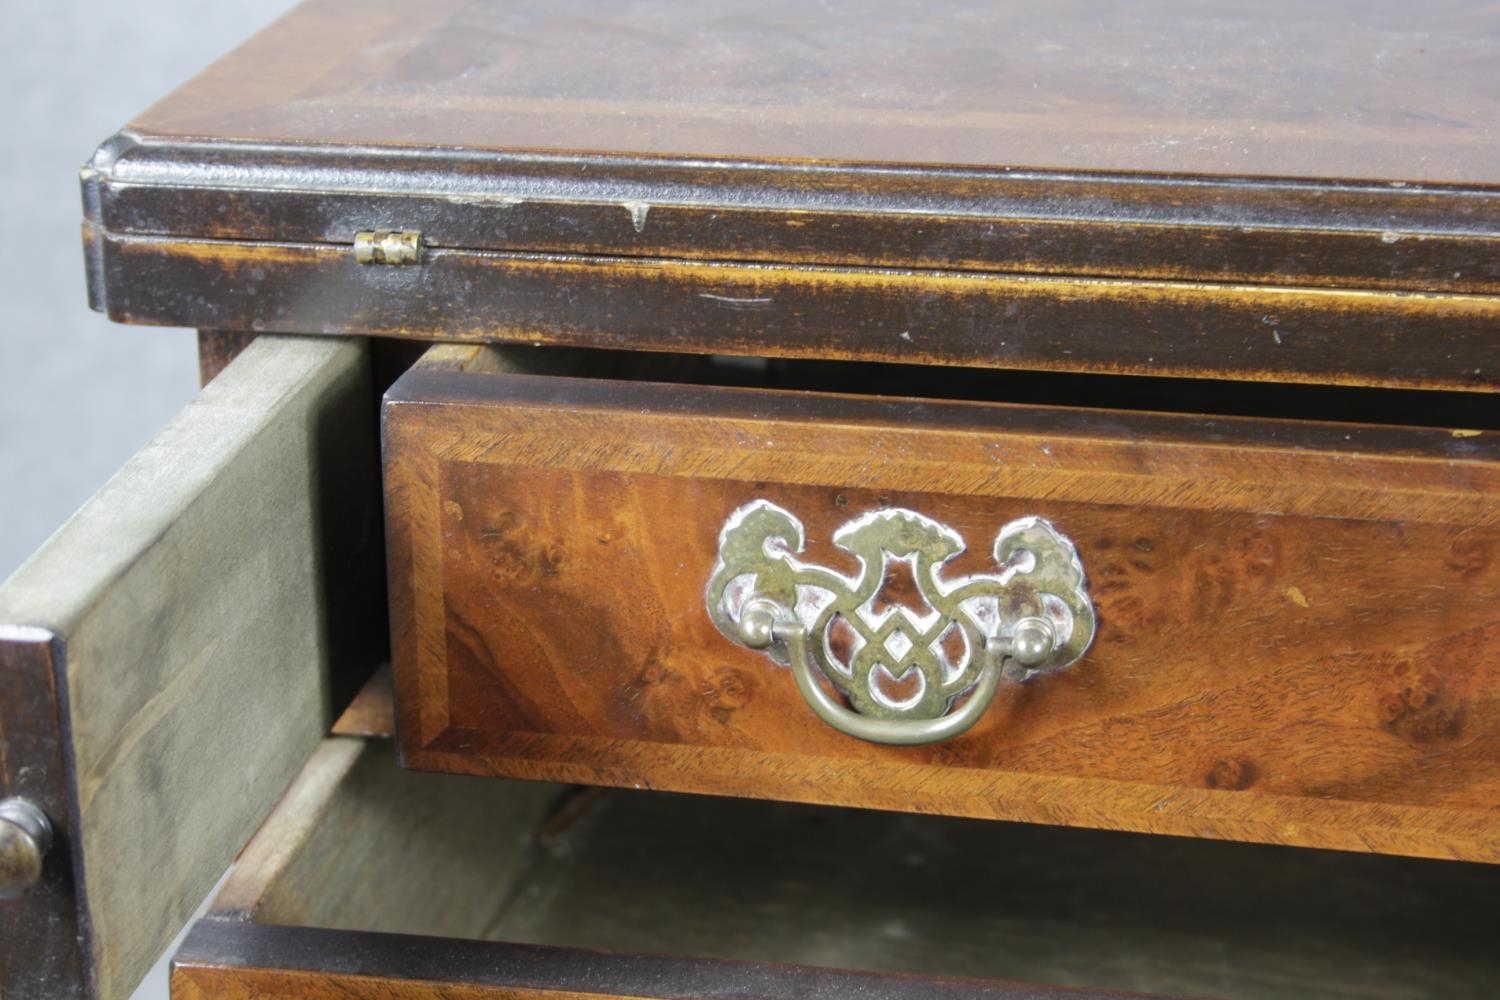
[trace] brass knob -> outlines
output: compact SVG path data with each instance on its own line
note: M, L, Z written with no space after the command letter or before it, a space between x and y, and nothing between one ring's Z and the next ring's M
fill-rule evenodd
M45 857L52 843L51 824L43 812L31 802L20 798L11 798L0 801L0 900L19 897L41 881Z

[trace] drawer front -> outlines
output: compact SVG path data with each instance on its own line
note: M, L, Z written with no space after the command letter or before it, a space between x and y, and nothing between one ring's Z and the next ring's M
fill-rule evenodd
M715 793L1431 856L1500 860L1500 468L1491 438L1476 434L871 399L536 377L428 366L415 369L387 398L385 444L399 731L404 762L425 769ZM788 647L748 648L719 606L723 580L759 560L760 584L794 561L871 585L878 557L894 568L867 610L895 604L932 612L902 564L915 529L942 540L938 588L1002 573L994 550L1008 523L1042 517L1077 549L1087 595L1071 614L1051 613L1083 630L1091 601L1098 630L1028 681L1005 679L969 731L925 746L890 746L853 737L826 723L798 686ZM890 702L912 696L912 677L879 680ZM1036 610L1012 592L1002 631ZM811 669L816 687L846 715L860 700L836 695ZM747 541L755 510L781 527ZM885 630L829 645L904 641Z
M382 586L377 452L368 352L363 341L264 337L245 351L0 588L0 800L26 802L44 813L52 833L36 883L13 896L0 892L0 996L126 1000L317 746L340 702L379 656ZM348 576L335 593L326 588L324 574L336 568Z
M1052 828L761 801L557 786L419 773L397 767L388 741L335 737L325 742L239 859L205 918L190 932L174 963L174 1000L594 998L946 998L1021 1000L1124 998L1120 990L1252 1000L1369 1000L1392 996L1490 997L1500 972L1486 919L1500 876L1496 867Z

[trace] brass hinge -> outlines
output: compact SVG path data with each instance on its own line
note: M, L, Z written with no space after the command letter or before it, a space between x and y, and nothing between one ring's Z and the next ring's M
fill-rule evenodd
M353 248L356 261L361 264L376 264L399 265L416 264L420 262L422 234L415 230L369 230L355 232Z

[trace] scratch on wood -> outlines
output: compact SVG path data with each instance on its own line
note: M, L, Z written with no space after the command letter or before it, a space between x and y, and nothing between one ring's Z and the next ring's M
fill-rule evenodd
M711 293L700 293L699 297L705 299L722 303L734 309L764 309L774 304L774 299L769 297L757 298L724 296Z

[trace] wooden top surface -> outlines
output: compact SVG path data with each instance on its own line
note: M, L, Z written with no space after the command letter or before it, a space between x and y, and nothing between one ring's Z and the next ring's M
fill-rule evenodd
M1460 0L1195 2L1152 0L1131 4L871 0L862 3L803 0L514 0L502 4L477 0L311 0L144 114L129 127L140 136L628 154L734 159L959 165L1073 171L1337 179L1488 186L1500 178L1500 5Z
M603 345L639 349L1455 388L1492 386L1500 266L1500 5L1474 2L1085 2L829 0L310 0L108 139L82 171L91 303L119 321L191 327ZM387 227L421 232L420 268L356 268L348 256L356 232Z

